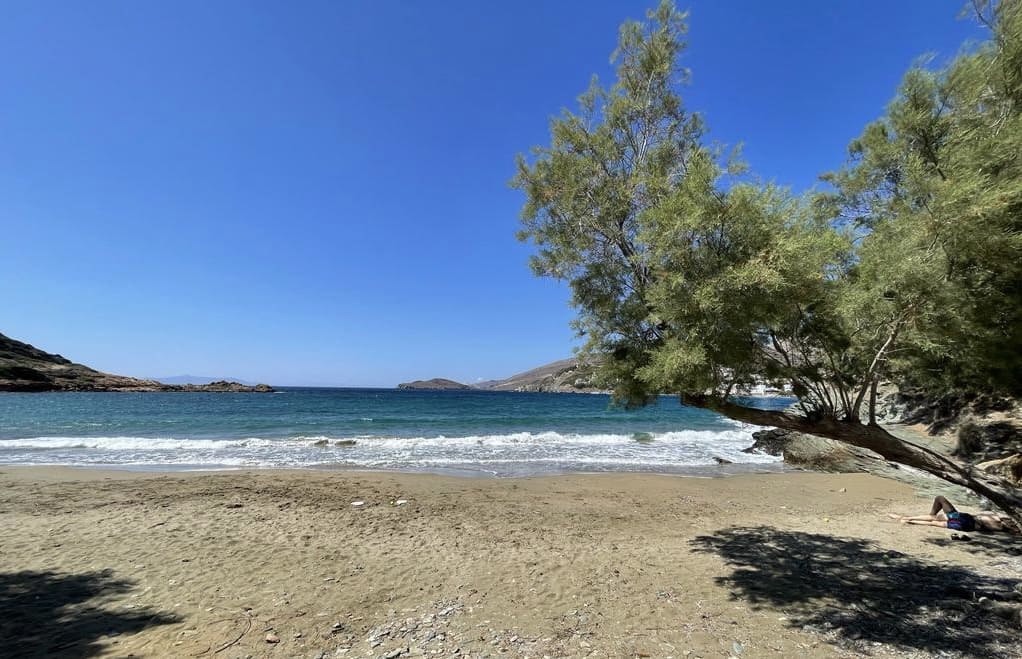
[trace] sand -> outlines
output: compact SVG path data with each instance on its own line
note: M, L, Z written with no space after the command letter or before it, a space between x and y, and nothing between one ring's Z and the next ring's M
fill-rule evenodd
M1021 546L1011 537L975 536L972 542L952 541L947 530L904 526L885 518L886 511L925 512L928 503L902 484L867 475L773 474L710 479L649 475L579 475L517 479L474 479L411 474L304 470L160 474L35 467L4 467L0 479L0 656L280 657L654 657L1019 656L1019 627L975 604L979 594L1005 598L1022 579Z

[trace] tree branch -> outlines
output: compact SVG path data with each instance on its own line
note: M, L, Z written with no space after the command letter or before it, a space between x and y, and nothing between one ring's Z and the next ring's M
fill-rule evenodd
M812 419L782 411L763 410L744 406L718 397L701 394L682 394L682 402L688 405L714 411L736 420L756 425L777 427L835 440L873 451L888 460L917 468L947 481L970 489L984 496L1015 519L1022 522L1022 491L998 477L940 454L930 449L896 437L878 425L864 425L856 419L844 421L831 417Z

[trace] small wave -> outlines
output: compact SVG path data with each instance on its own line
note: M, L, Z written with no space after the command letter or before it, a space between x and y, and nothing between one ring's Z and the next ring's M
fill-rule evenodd
M273 440L252 438L223 440L117 436L113 437L41 437L18 439L0 440L0 451L15 449L98 449L115 451L122 450L136 451L141 450L171 450L184 449L215 450L248 447L271 446L277 443Z

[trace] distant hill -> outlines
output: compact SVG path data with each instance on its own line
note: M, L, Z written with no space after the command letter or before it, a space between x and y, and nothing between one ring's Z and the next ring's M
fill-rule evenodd
M593 384L593 367L573 358L553 362L510 377L502 380L490 381L477 383L474 388L485 390L505 391L540 392L592 392L601 391Z
M399 384L397 388L407 390L463 390L472 388L467 385L452 380L441 378L435 378L428 380L418 380Z
M593 368L590 364L581 363L575 358L556 361L500 380L483 381L468 385L441 378L403 383L398 385L398 389L441 390L460 390L469 389L489 391L496 391L578 393L590 393L602 391L593 385Z
M104 373L83 365L75 363L58 354L48 353L31 345L0 334L0 391L19 391L32 392L55 391L129 391L138 392L161 391L207 391L226 392L273 391L268 385L249 386L234 382L219 381L201 385L181 384L166 384L153 380L146 380Z

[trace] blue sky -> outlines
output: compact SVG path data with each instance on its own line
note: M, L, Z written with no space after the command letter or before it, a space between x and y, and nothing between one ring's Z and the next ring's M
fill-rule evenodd
M609 60L621 20L640 17L651 2L307 1L48 2L3 2L0 51L0 332L106 371L139 376L224 375L279 384L391 386L402 380L439 376L468 381L501 377L572 354L567 287L530 275L527 247L514 239L522 196L507 187L516 154L548 141L548 118L573 104L593 73L611 80ZM848 141L882 112L907 66L928 51L944 61L984 33L970 20L957 20L961 2L926 0L833 2L693 0L690 4L690 46L683 63L694 71L686 105L705 114L713 140L742 143L754 172L799 190L812 186L818 174L841 164Z

